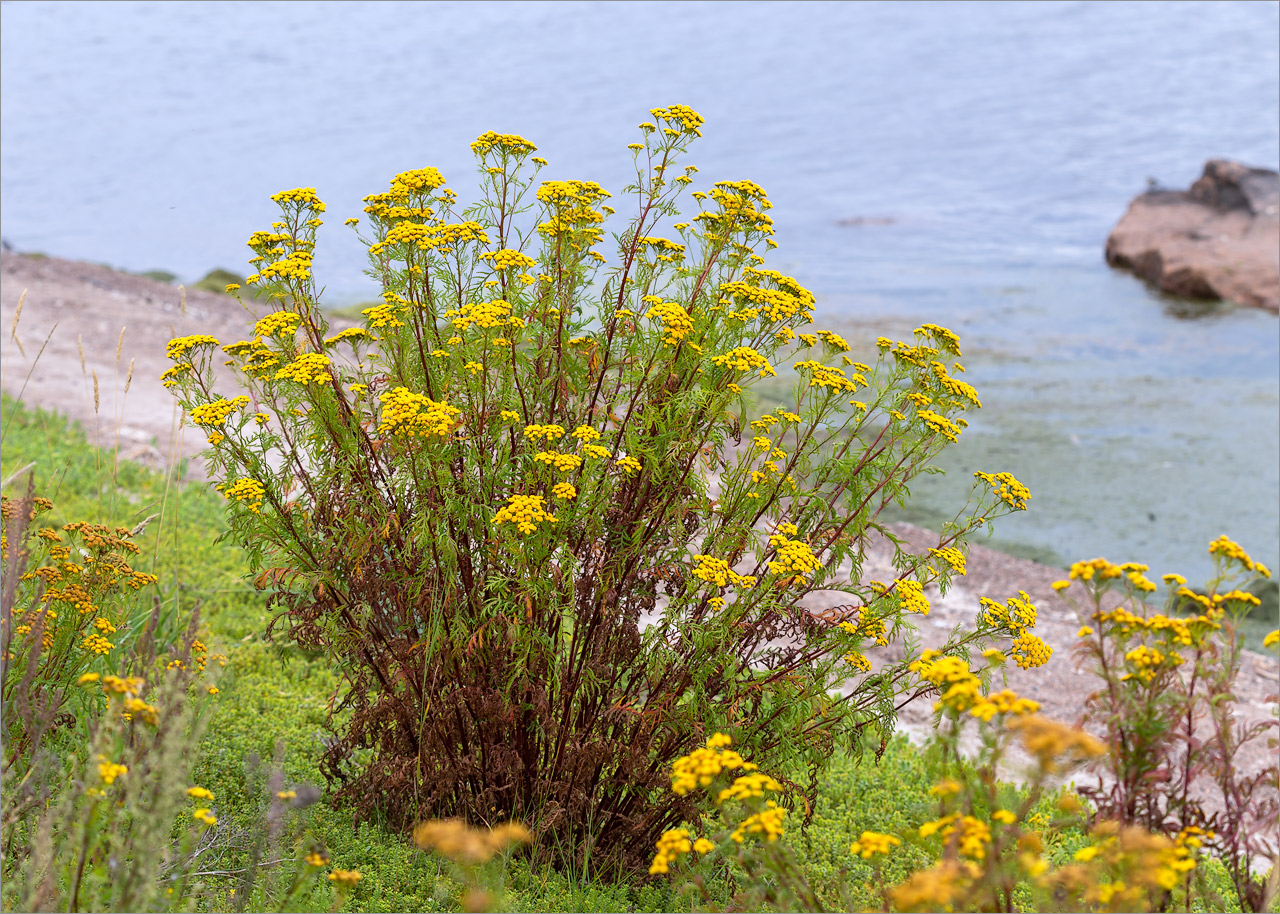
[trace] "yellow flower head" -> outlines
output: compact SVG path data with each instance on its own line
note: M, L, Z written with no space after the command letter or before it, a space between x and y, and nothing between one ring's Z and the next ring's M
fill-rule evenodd
M509 523L515 525L521 534L528 535L534 533L542 522L556 523L557 519L545 510L543 497L539 495L511 495L508 500L508 504L499 510L492 521L494 526Z
M893 847L901 845L901 841L897 836L863 830L859 839L852 844L850 848L851 854L867 859L878 854L888 854Z

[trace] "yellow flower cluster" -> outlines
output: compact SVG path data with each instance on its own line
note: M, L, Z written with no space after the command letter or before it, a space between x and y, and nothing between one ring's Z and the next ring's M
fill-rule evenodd
M378 433L428 438L448 436L459 424L460 410L445 403L436 401L402 387L397 387L381 395L382 417L378 427Z
M678 125L680 131L701 137L700 127L704 122L704 118L698 113L688 106L680 104L675 104L667 107L657 107L650 110L651 115L658 120Z
M277 355L258 338L252 340L235 342L222 347L224 352L235 357L241 357L245 360L241 370L245 373L261 377L273 376L275 367L280 361ZM232 365L233 361L229 361L225 364Z
M866 386L867 381L860 375L854 375L852 379L847 376L842 368L828 366L813 360L806 360L795 364L796 371L807 371L810 376L809 386L822 388L832 392L841 392L856 393L859 388L859 384Z
M508 822L491 829L473 829L460 819L432 820L420 824L414 829L413 838L415 845L425 850L435 850L453 861L469 865L484 863L497 854L516 844L530 841L530 832L522 825L515 822Z
M248 508L255 513L259 512L265 494L265 490L261 483L251 478L241 478L228 487L226 483L220 484L216 488L223 493L226 499L246 503Z
M1098 558L1072 564L1069 574L1070 580L1090 581L1096 577L1099 581L1105 581L1125 577L1136 590L1146 593L1154 592L1157 588L1155 583L1146 578L1143 573L1149 570L1148 566L1137 563L1127 563L1116 565L1103 558ZM1069 582L1065 586L1069 586Z
M962 902L973 881L982 874L982 868L972 861L945 857L932 867L913 873L908 880L890 889L889 895L895 910L908 911L916 910L927 911L955 910L955 906Z
M637 458L630 456L622 456L617 459L616 465L628 475L632 475L641 471L642 465ZM584 447L584 450L588 450L591 446Z
M280 245L287 242L293 243L294 239L292 235L282 232L269 232L260 230L252 233L246 244L254 250L260 256L249 261L255 263L260 262L263 256L284 254L284 249Z
M384 303L364 309L360 312L374 329L393 328L404 327L403 322L399 319L407 302L393 292L389 291L384 293Z
M1273 630L1264 637L1263 644L1263 648L1271 648L1280 645L1280 630Z
M713 358L713 363L719 366L726 366L737 371L747 371L758 370L761 377L776 376L776 372L769 364L767 359L752 347L737 347L725 353Z
M100 635L92 632L83 639L81 646L86 652L96 655L104 655L113 649L115 646ZM21 634L26 633L19 630L23 627L19 627L16 631ZM46 631L46 635L52 634ZM51 645L46 644L46 648Z
M145 684L144 680L138 677L120 677L113 675L108 675L101 678L101 686L104 692L110 696L135 695L140 693Z
M950 441L955 442L961 432L961 428L957 423L931 410L921 409L917 411L917 415L929 428L938 433Z
M301 322L301 316L295 313L286 311L279 311L267 315L259 319L255 324L253 332L256 337L268 336L272 337L281 336L293 336Z
M496 271L501 271L511 269L527 270L536 265L537 261L532 257L519 251L508 249L499 249L501 250L481 254L481 260L489 260Z
M582 463L582 458L576 455L549 451L537 453L534 458L535 462L544 463L562 472L571 472L579 467Z
M950 566L954 573L962 575L966 575L966 557L958 548L952 547L945 547L941 549L930 548L929 553L943 560L946 564Z
M694 847L689 831L683 828L667 830L656 843L656 853L649 869L650 875L664 874L669 872L670 864L676 861L680 856L690 853Z
M917 581L903 579L897 582L897 591L902 609L914 613L927 616L930 611L930 605L923 592L923 585Z
M278 370L275 375L275 380L291 380L302 385L327 382L332 378L328 370L331 363L329 358L323 354L311 352L299 355L294 361Z
M496 148L500 153L520 156L537 151L537 146L530 141L518 135L508 134L500 134L493 131L487 131L476 139L471 145L472 152L481 157Z
M363 878L361 872L353 870L335 869L328 874L329 880L344 886L352 886L359 882Z
M773 801L767 801L766 809L752 815L739 824L731 834L730 839L738 843L744 843L746 836L753 834L762 834L768 842L774 842L786 832L783 823L787 814L786 809L780 807Z
M473 326L488 329L522 325L521 319L512 317L512 306L505 300L497 299L490 301L467 303L462 309L446 311L445 317L452 318L451 323L454 328L460 331L466 330Z
M356 327L349 327L332 336L324 340L326 347L331 347L346 341L359 342L371 341L375 338L364 329Z
M193 408L190 413L193 422L199 426L213 428L223 427L230 413L249 404L249 396L241 395L233 398L223 398Z
M218 340L210 335L202 334L171 339L167 345L166 352L167 359L176 360L182 358L192 349L204 346L218 346Z
M1209 553L1240 564L1244 570L1257 572L1268 578L1272 576L1267 566L1254 561L1242 547L1224 534L1209 544Z
M693 192L694 199L702 201L709 197L719 208L719 213L705 210L694 217L694 221L702 223L708 236L712 238L726 238L740 232L757 233L766 237L773 234L773 220L765 212L773 206L759 186L749 181L724 181L716 183L709 192Z
M1021 697L1011 690L1005 689L999 692L984 696L970 709L971 715L977 717L985 722L989 722L996 714L1010 714L1016 716L1023 716L1034 713L1039 710L1040 704L1033 700Z
M391 190L393 194L421 193L429 193L443 186L447 182L437 168L428 166L423 168L403 172L396 175L391 184Z
M790 277L773 270L754 269L749 272L747 279L727 282L720 286L718 304L722 306L737 305L739 310L730 311L728 316L740 320L751 320L763 313L768 322L777 323L812 311L816 300L812 293ZM771 280L777 288L770 288L758 285L761 278Z
M99 776L105 785L112 785L117 778L127 774L128 770L126 765L111 762L106 756L100 755L98 765Z
M595 182L571 180L543 182L536 193L537 199L553 210L550 219L538 225L539 232L550 237L572 232L577 228L580 239L588 244L597 243L603 236L603 231L598 227L604 218L603 213L593 208L596 203L611 195Z
M304 281L310 276L313 258L312 252L305 250L296 250L281 259L263 266L259 273L248 276L245 281L247 285L255 285L264 280L280 279Z
M457 244L476 242L486 244L490 241L483 227L477 222L470 220L461 223L451 224L426 224L411 222L399 222L389 230L383 240L368 247L370 256L378 256L397 246L415 247L422 251L451 252Z
M940 655L937 651L927 650L908 667L940 690L941 696L934 708L946 708L957 713L967 712L987 722L997 714L1011 714L1019 717L1034 713L1040 707L1036 702L1021 698L1008 689L988 696L982 694L980 681L960 658Z
M679 260L684 254L686 249L684 245L662 237L640 236L636 238L637 245L653 248L660 252L657 259L665 261Z
M1101 557L1090 560L1072 563L1069 575L1071 580L1079 579L1083 581L1091 581L1095 576L1102 580L1107 580L1120 577L1123 573L1123 569Z
M122 717L127 720L131 720L136 716L144 722L152 726L157 726L159 717L159 709L137 697L129 697L124 700Z
M581 425L574 429L572 435L581 442L585 443L597 440L601 437L600 432L589 426L585 425Z
M926 823L919 828L919 837L926 838L938 833L948 845L954 838L957 851L961 856L980 861L985 859L991 840L990 828L985 822L973 816L954 813Z
M315 187L304 187L279 192L270 196L275 203L296 203L320 213L325 212L326 206L318 197Z
M557 440L563 437L566 431L563 426L556 424L548 424L544 425L530 424L525 427L524 432L524 436L530 440L536 441L540 438L547 440Z
M1026 503L1031 497L1029 490L1011 474L1006 472L991 474L978 471L974 473L975 478L981 479L989 485L997 496L1008 505L1016 510L1026 510Z
M916 334L928 336L943 350L957 357L961 355L959 347L959 337L952 331L942 326L930 323L926 323L914 331Z
M645 316L662 324L665 335L664 340L668 345L674 345L688 334L693 328L693 321L683 306L676 302L657 300Z
M837 352L848 352L851 348L844 338L834 332L826 330L819 330L816 335L829 347ZM865 367L860 370L867 370Z
M728 800L733 799L745 800L763 796L765 791L777 792L781 790L781 785L769 775L756 771L737 777L731 786L720 791L716 799L716 803L723 803Z
M1176 653L1164 654L1158 650L1144 645L1140 645L1126 653L1124 658L1131 671L1121 677L1122 682L1135 677L1145 683L1151 683L1159 670L1167 662L1169 666L1177 666L1183 662L1183 658Z
M1053 649L1042 640L1032 633L1023 631L1017 636L1011 646L1011 652L1017 665L1023 669L1029 669L1041 666L1048 662L1052 655Z
M1020 591L1018 597L1007 599L1005 607L988 598L980 598L980 605L983 610L983 619L987 624L995 626L1006 625L1016 631L1035 626L1037 619L1037 609L1030 601L1030 596L1024 591Z
M162 386L169 388L173 388L179 384L183 375L190 373L194 370L190 363L179 363L164 371L160 377L162 382Z
M964 407L967 403L981 409L981 404L975 388L967 383L951 377L947 373L945 366L937 360L931 362L930 369L938 386L955 398L953 405Z
M1044 770L1053 770L1057 758L1065 756L1067 761L1089 759L1106 753L1106 746L1085 731L1036 715L1029 715L1015 718L1007 723L1008 728L1016 732L1027 752L1036 756Z
M527 535L534 533L542 522L556 523L557 519L545 509L543 495L511 495L508 500L508 504L500 509L494 517L493 524L497 526L506 523L514 524L522 534Z
M753 772L758 766L744 760L736 751L728 748L733 742L727 734L715 733L706 742L705 747L697 749L688 755L677 759L673 764L671 779L673 792L680 796L685 796L700 786L707 788L722 771L740 769Z
M1056 874L1057 882L1084 889L1083 898L1090 906L1118 911L1138 910L1154 890L1164 894L1175 888L1197 864L1191 850L1200 843L1192 834L1190 843L1183 832L1175 842L1139 827L1120 827L1116 822L1101 822L1090 832L1097 842L1077 851L1074 858L1078 865L1065 867ZM1125 870L1130 880L1116 879L1106 883L1091 877L1086 867L1092 865L1103 871Z
M704 554L694 555L695 564L692 572L695 577L722 588L731 585L745 587L755 586L756 577L740 575L731 568L727 560Z
M577 490L572 484L565 482L559 482L552 487L552 495L556 498L563 500L571 500L576 498L577 494Z
M821 562L814 554L809 544L803 540L790 538L798 535L798 530L794 524L783 523L769 539L769 544L775 551L777 559L768 563L770 573L784 575L794 575L797 583L805 583L804 575L810 574L821 568Z
M901 845L901 840L896 836L869 831L863 831L858 840L852 843L850 847L850 853L856 856L860 856L864 859L868 859L877 854L888 854L892 847Z

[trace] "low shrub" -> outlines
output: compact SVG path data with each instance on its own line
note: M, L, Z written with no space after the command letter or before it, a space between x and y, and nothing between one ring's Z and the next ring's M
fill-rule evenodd
M282 219L250 237L255 272L244 283L279 309L257 320L248 339L221 346L238 382L216 367L218 341L203 334L172 340L166 381L209 442L208 464L228 502L232 527L279 612L276 623L297 646L324 653L347 680L324 768L348 802L405 828L425 818L461 817L476 826L509 820L538 823L537 855L606 868L642 865L654 839L690 813L689 803L660 798L668 764L725 729L759 760L796 773L786 788L814 798L818 774L836 747L883 749L911 684L912 620L930 609L923 587L963 572L965 536L1025 503L1030 494L1008 473L979 473L974 500L924 556L898 550L893 581L864 581L863 563L884 506L908 499L909 484L960 431L979 397L962 379L956 335L927 323L908 341L879 340L876 365L857 363L837 333L809 330L815 298L793 279L763 266L774 230L766 193L750 181L720 181L690 194L700 211L685 219L678 208L698 169L680 164L703 119L680 105L654 110L631 149L637 177L624 193L635 209L604 254L610 194L591 181L535 179L547 164L525 138L488 133L475 140L481 194L465 207L434 167L403 172L365 203L370 272L383 286L382 302L363 311L364 325L330 335L311 264L324 205L310 187L277 193ZM958 653L1003 637L1023 666L1042 664L1049 654L1025 621L1008 615L956 636L946 647ZM755 413L751 385L792 358L799 377L788 403ZM873 672L865 649L902 642L907 658Z

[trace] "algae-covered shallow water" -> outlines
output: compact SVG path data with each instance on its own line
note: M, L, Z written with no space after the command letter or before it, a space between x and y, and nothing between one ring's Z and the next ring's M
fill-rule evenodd
M1275 316L1166 301L1101 262L1106 235L1148 179L1186 187L1211 156L1275 167L1280 160L1280 3L1075 3L217 3L0 3L0 233L16 247L139 270L164 267L190 283L215 266L244 271L247 235L272 221L271 192L314 185L330 207L315 265L333 305L373 298L358 242L339 224L399 170L436 164L467 200L474 166L467 144L490 128L529 136L552 163L545 177L594 179L616 192L627 182L634 128L651 106L683 101L708 119L692 158L704 180L751 178L769 190L782 247L770 262L817 293L819 320L865 348L880 334L900 336L925 320L951 325L962 337L969 373L986 406L943 460L948 475L921 480L912 503L915 520L936 522L963 501L973 469L1013 471L1032 488L1031 510L998 525L1000 541L1060 562L1103 554L1202 579L1209 571L1206 543L1226 531L1262 560L1280 567L1280 357Z
M924 321L943 322L960 334L967 380L977 388L984 407L969 414L970 427L937 459L945 474L918 477L908 509L892 516L936 528L963 506L976 470L1013 472L1033 493L1028 510L997 522L994 546L1059 566L1094 556L1148 563L1157 574L1178 571L1195 583L1213 571L1206 545L1224 532L1238 540L1258 559L1277 569L1280 407L1280 339L1274 317L1257 311L1173 300L1153 293L1133 278L1097 265L987 270L935 266L929 271L938 291L926 308L904 307L874 320L841 319L874 292L820 298L819 322L844 332L864 360L874 360L876 335L905 338ZM763 405L785 395L783 383L760 390Z

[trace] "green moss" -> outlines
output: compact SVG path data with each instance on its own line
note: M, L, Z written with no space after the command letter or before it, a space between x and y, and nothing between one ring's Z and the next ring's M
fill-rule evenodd
M192 288L223 294L225 293L227 284L237 284L243 286L245 280L243 276L222 268L217 268L210 271L193 285Z
M178 275L166 270L156 269L138 272L136 275L151 279L158 282L169 284L173 283L178 279Z

